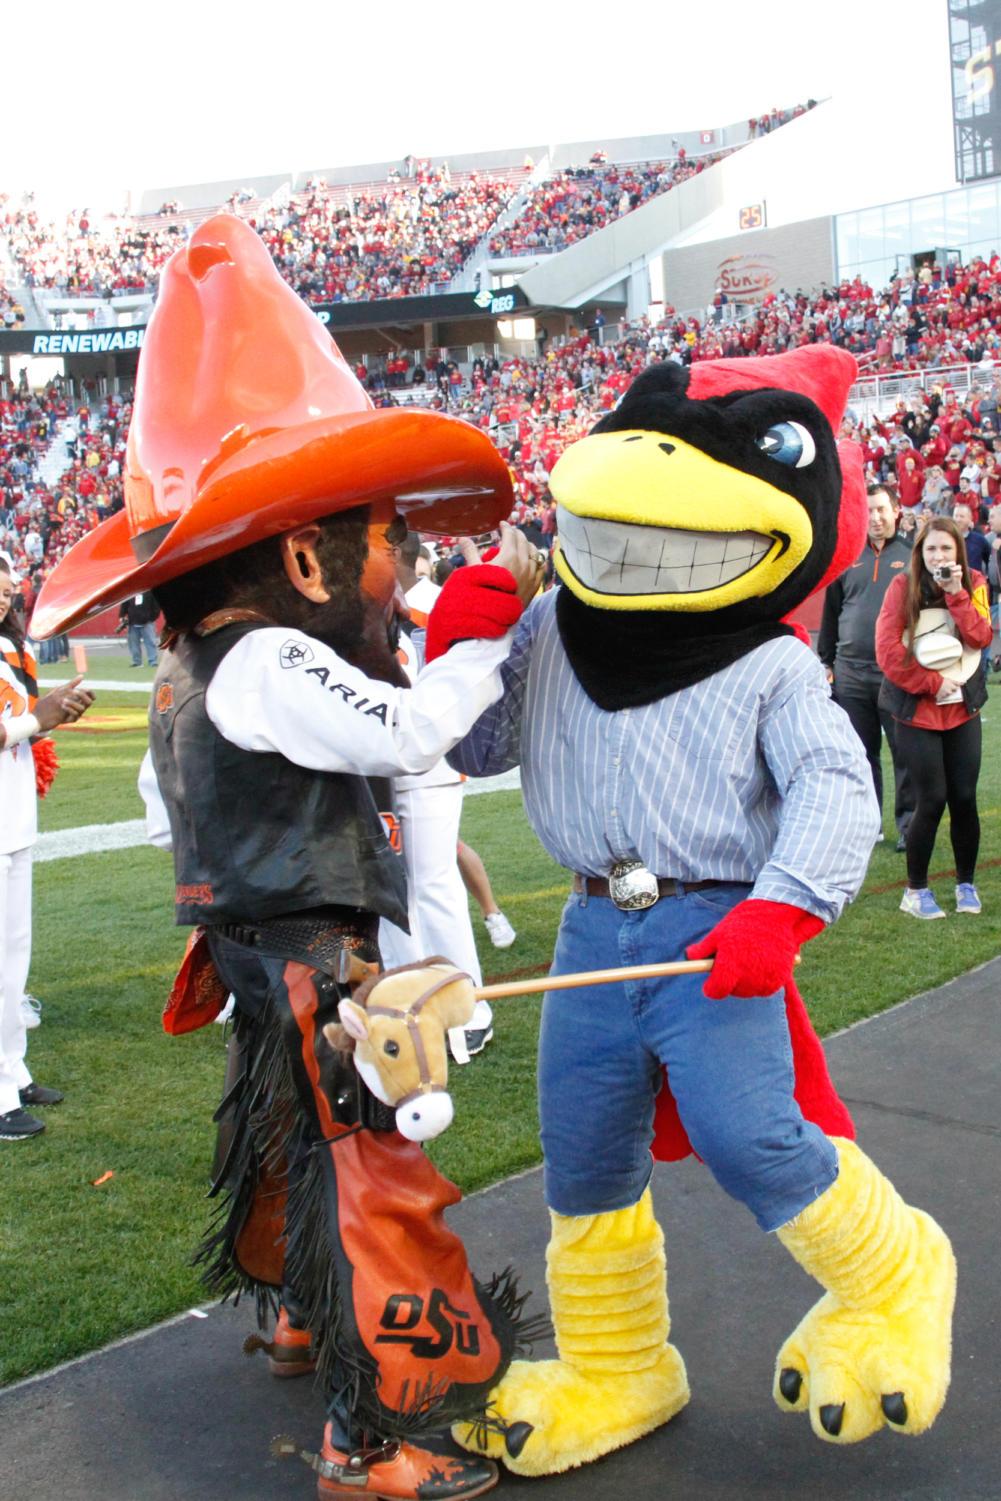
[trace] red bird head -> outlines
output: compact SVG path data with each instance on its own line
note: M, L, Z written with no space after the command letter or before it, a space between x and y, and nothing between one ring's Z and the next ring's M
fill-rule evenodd
M649 368L635 381L616 408L586 438L569 448L551 473L560 536L555 566L571 594L590 608L647 615L654 611L701 617L701 628L730 634L780 620L852 563L865 541L867 508L861 455L857 445L835 441L857 365L848 353L820 344L777 356L698 363L689 370L668 361Z

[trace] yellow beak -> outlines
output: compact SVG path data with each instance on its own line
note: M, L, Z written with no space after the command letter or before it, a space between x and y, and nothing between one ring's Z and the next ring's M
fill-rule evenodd
M813 528L808 512L795 498L754 476L714 460L694 446L668 434L638 430L593 435L569 447L551 472L550 487L558 506L559 541L554 553L556 572L578 598L601 609L708 611L772 593L800 564L813 546Z

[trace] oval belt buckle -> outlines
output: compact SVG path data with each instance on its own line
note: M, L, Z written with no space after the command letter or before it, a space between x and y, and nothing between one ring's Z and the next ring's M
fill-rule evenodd
M611 869L608 879L609 894L612 901L621 910L627 911L647 909L657 902L660 896L658 878L638 860L617 862Z

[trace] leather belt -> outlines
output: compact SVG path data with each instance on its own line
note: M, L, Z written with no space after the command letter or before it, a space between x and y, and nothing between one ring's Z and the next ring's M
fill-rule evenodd
M658 897L677 896L680 894L726 884L718 880L707 880L691 881L666 878L657 878ZM611 898L610 884L608 878L574 874L572 891L576 894L596 897Z

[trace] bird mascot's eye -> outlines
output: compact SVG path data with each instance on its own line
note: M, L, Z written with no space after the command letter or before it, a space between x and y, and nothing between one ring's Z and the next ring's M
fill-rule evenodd
M384 1052L391 1057L397 1057L400 1052L399 1044L392 1040L389 1040L384 1043Z
M816 455L816 447L813 437L805 427L795 422L784 422L770 428L757 442L757 446L769 457L791 467L803 468L812 463Z

